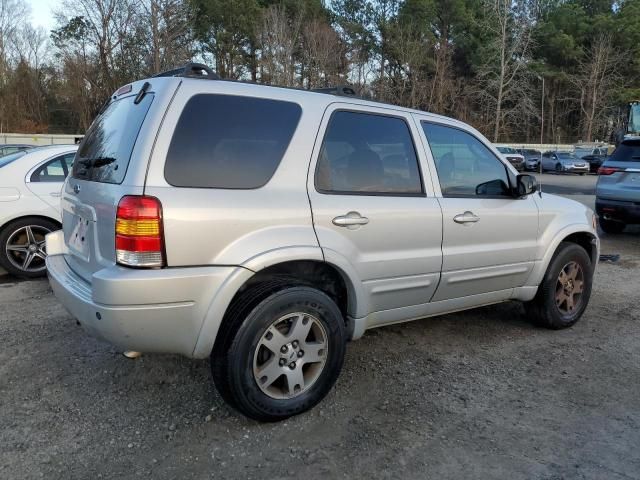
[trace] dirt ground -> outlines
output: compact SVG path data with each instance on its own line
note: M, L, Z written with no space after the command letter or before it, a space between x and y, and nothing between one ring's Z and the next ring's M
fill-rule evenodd
M615 238L603 237L603 253L620 253L618 263L600 263L591 302L584 318L572 329L557 332L535 328L525 321L520 304L512 303L370 331L359 341L350 343L342 376L329 396L313 411L278 424L257 424L228 409L212 386L208 361L194 361L175 356L146 355L136 360L128 360L112 347L86 335L55 300L46 281L15 282L5 277L0 289L0 479L46 478L51 479L142 478L166 479L213 478L288 478L579 479L640 479L640 228Z

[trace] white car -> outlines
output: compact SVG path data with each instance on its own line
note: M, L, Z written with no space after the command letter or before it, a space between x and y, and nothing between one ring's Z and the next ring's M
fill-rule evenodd
M46 274L45 258L46 254L44 237L47 233L59 229L61 224L60 201L62 185L72 166L77 148L75 145L58 145L37 148L0 157L0 266L13 275L33 278Z

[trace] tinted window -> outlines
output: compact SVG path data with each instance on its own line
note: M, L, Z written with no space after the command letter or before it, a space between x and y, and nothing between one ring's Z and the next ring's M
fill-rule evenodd
M0 167L2 167L9 164L27 154L26 153L25 151L21 151L15 153L4 156L0 158Z
M399 118L353 112L339 111L333 114L328 125L321 149L316 172L315 183L318 190L325 193L422 194L422 188L417 157L409 129L405 121Z
M459 129L423 122L422 124L434 158L443 196L511 196L506 166L482 143L472 135Z
M128 166L135 142L145 117L153 100L153 94L146 94L139 104L134 104L134 96L124 97L111 102L101 114L93 122L79 147L73 170L73 177L79 179L105 183L121 183L124 178Z
M613 153L610 157L611 160L616 161L627 161L640 162L640 140L634 140L630 141L626 141L620 144ZM0 162L2 161L0 158Z
M259 188L267 183L275 172L290 142L301 115L301 107L296 103L257 98L225 95L201 94L194 96L187 102L176 127L169 149L165 165L165 179L172 185L182 187L245 189Z
M33 182L63 182L68 174L72 165L75 154L71 153L56 158L46 163L35 171L32 175L30 179Z

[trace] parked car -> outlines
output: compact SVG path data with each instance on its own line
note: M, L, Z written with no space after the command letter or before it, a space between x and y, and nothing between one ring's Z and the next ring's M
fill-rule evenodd
M521 172L525 170L525 158L514 149L510 147L498 146L497 149L504 157L507 161L511 163L517 171Z
M359 339L367 329L505 301L522 300L532 321L553 329L569 327L578 321L587 306L599 250L594 213L580 203L537 191L536 177L519 174L480 133L464 123L441 116L355 98L338 89L332 94L221 80L205 66L191 65L120 88L87 132L62 195L63 230L47 235L47 264L51 286L59 300L89 332L129 351L177 353L196 358L210 357L214 382L224 399L244 414L262 421L279 420L312 408L331 390L342 368L347 340Z
M640 224L640 138L630 138L622 141L610 157L603 163L598 172L598 179L596 187L596 210L599 216L600 228L607 233L621 233L628 224Z
M591 146L577 144L574 149L574 155L580 159L584 159L584 157L593 155L598 156L608 156L608 145L589 145Z
M0 265L11 274L23 277L36 277L45 275L46 271L44 259L46 254L44 238L46 234L60 228L60 198L63 181L71 167L77 146L73 145L42 147L14 153L0 158Z
M16 144L4 144L0 146L0 157L1 157L21 151L25 151L34 148L34 145Z
M587 161L581 160L571 153L567 152L545 152L542 157L542 170L547 171L552 170L561 173L565 172L570 173L578 173L582 175L589 173L589 165Z
M602 163L609 157L605 154L591 154L583 157L582 156L582 160L587 161L589 165L590 173L597 173Z
M542 154L540 151L533 149L521 149L517 151L524 157L525 163L525 170L530 171L538 171L539 169L540 161Z

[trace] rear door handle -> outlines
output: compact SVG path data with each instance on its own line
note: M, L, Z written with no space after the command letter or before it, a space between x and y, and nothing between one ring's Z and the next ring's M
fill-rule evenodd
M369 218L361 216L358 212L352 211L344 215L338 216L333 219L332 222L335 226L346 227L350 229L355 229L361 226L369 223Z
M459 214L453 217L454 222L461 224L465 224L474 223L478 222L481 218L473 213L474 212L469 211L465 211L463 214Z

